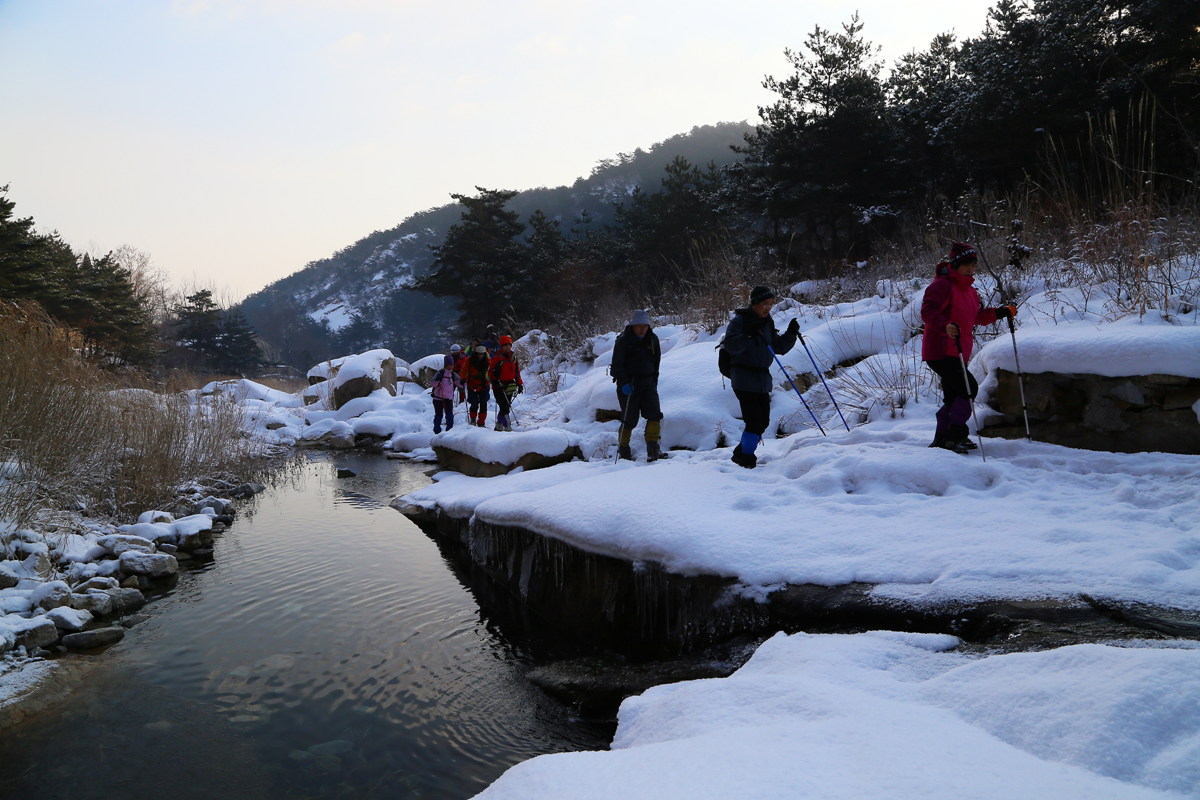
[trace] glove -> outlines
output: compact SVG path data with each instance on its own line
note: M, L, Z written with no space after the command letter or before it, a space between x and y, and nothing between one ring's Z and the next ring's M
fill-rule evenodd
M1005 305L997 308L996 311L997 319L1006 319L1014 317L1017 315L1017 308L1013 305Z
M787 327L786 333L791 334L798 334L800 329L797 317L792 319Z
M622 385L621 390L622 394L626 396L630 396L633 392L633 385L629 383Z
M517 389L517 393L519 394L523 393L524 389L524 388L523 384L518 384Z

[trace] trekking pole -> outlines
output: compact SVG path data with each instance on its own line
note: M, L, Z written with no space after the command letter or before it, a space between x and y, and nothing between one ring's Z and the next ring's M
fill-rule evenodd
M1023 383L1023 375L1020 364L1015 335L1015 326L1012 316L1008 316L1007 321L1012 340L1021 402L1027 439L1031 439L1031 433L1027 410L1027 406Z
M773 355L774 359L784 373L789 383L814 421L823 436L827 435L815 414L804 399L791 377L786 368L770 346L768 346L768 351Z
M962 371L964 383L964 387L967 399L971 406L972 418L975 424L981 458L985 463L986 459L982 442L982 437L980 432L976 413L974 400L971 396L970 387L970 382L963 351L961 345L961 339L959 334L954 337L957 348L960 364Z
M517 416L515 412L515 400L519 393L515 391L509 401L509 413L511 417L512 424L517 424Z
M1008 316L1007 321L1012 341L1018 379L1018 384L1025 426L1027 439L1032 439L1028 416L1023 381L1023 374L1020 366L1015 335L1015 325L1012 316ZM1005 291L1004 286L1000 278L990 266L981 246L979 252L986 270L996 282L1001 298L1001 305L1007 301L1015 306L1015 299L1011 293Z
M807 354L808 354L816 372L848 432L850 427L845 419L837 402L828 386L824 376L813 355L808 347L802 334L797 330L797 335Z

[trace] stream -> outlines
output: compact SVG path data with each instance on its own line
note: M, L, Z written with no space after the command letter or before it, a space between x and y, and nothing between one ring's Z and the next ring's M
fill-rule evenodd
M612 727L574 717L570 709L534 687L525 677L539 659L489 620L431 539L387 504L391 498L428 484L427 465L387 460L376 454L310 453L262 494L242 505L233 527L216 538L213 561L184 568L176 587L151 601L123 641L101 654L64 657L62 669L78 673L77 689L61 702L0 737L0 798L110 798L119 793L172 798L466 798L483 789L510 766L542 753L606 748Z

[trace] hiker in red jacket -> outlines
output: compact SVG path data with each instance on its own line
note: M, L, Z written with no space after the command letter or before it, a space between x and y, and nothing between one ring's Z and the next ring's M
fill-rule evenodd
M523 392L523 382L518 361L514 353L511 335L502 335L498 341L499 350L491 360L488 373L491 379L493 392L498 406L497 421L494 430L501 431L512 431L509 416L513 400L517 394Z
M971 415L972 402L978 391L977 380L964 368L973 351L973 326L987 324L1017 315L1015 306L1009 305L985 309L973 285L977 261L977 249L969 243L954 242L946 259L937 265L935 279L925 291L921 308L924 331L922 347L922 358L941 380L943 404L936 414L937 423L934 440L930 445L962 454L977 447L970 439L967 421Z
M471 425L482 427L485 425L488 411L489 389L489 359L486 348L482 345L477 345L469 356L463 359L460 365L460 374L467 389L468 416Z

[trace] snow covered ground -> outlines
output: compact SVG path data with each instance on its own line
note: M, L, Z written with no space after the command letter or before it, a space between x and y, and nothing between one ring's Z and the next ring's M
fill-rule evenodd
M447 472L403 501L453 515L534 530L592 552L661 563L676 573L734 576L751 596L786 583L871 583L877 596L918 604L989 598L1092 598L1200 611L1200 457L1158 453L1108 454L1022 440L985 439L986 459L927 448L939 395L919 356L919 305L925 281L885 282L860 301L821 306L784 300L773 311L777 328L797 317L807 342L781 358L792 378L806 374L804 397L821 423L822 431L778 370L769 432L753 472L730 464L730 447L741 431L736 400L714 367L719 336L677 324L655 328L662 341L663 445L675 449L664 463L613 462L617 422L596 423L597 412L618 409L608 366L616 333L597 335L574 361L544 348L545 336L534 331L519 342L532 355L512 434L462 427L440 435L445 443L485 460L508 462L560 440L581 446L587 460L496 478L472 478ZM981 656L957 651L954 637L879 632L856 635L777 635L732 677L660 686L624 702L612 751L543 756L514 767L481 798L746 797L1103 798L1200 796L1200 646L1193 642L1129 642L1071 646L1045 652ZM1200 330L1193 302L1173 297L1164 309L1141 316L1123 314L1097 290L1026 281L1017 337L1022 370L1121 376L1160 373L1200 378ZM429 459L432 410L426 393L393 398L379 391L350 410L299 409L278 436L310 437L333 419L349 431L389 435L392 448ZM1015 368L1011 338L985 329L972 368L987 395L997 368ZM822 386L813 362L822 370L849 362Z
M480 800L590 800L653 797L659 800L827 798L885 798L1035 800L1200 797L1200 651L1195 643L1149 646L1077 645L1044 652L973 657L954 652L954 636L874 632L855 635L778 635L761 645L747 664L728 678L688 681L656 687L623 703L611 751L544 755L515 766L479 796Z
M678 324L656 326L664 354L660 382L666 462L613 462L618 423L596 421L597 413L618 409L608 366L616 333L599 334L575 355L554 352L540 331L521 337L527 392L517 399L513 434L466 427L464 407L457 407L458 426L438 440L489 461L513 462L522 453L577 444L587 460L492 479L445 473L404 502L556 537L589 551L661 563L675 573L734 576L752 597L786 583L871 583L878 597L920 604L986 598L1093 598L1200 612L1200 456L1102 453L1022 440L984 439L986 458L927 448L940 398L918 355L922 280L882 282L863 300L824 306L784 300L773 311L777 328L797 317L807 344L781 357L791 378L808 374L804 395L823 431L777 369L771 420L757 470L744 470L728 460L741 429L736 398L716 370L715 334ZM539 757L508 772L483 797L1141 797L1200 796L1200 650L1193 642L1084 645L1037 653L979 656L957 652L953 637L878 632L858 635L776 636L731 678L664 685L624 702L613 751ZM1087 372L1115 376L1159 372L1200 379L1200 326L1191 285L1144 317L1123 314L1095 287L1076 288L1026 279L1017 335L1024 372ZM407 457L432 459L432 406L428 393L409 383L395 398L383 389L333 411L324 395L307 407L298 397L238 384L249 431L269 442L288 444L371 433ZM987 395L997 368L1012 369L1012 340L994 330L985 334L971 366ZM847 363L823 386L815 374Z

